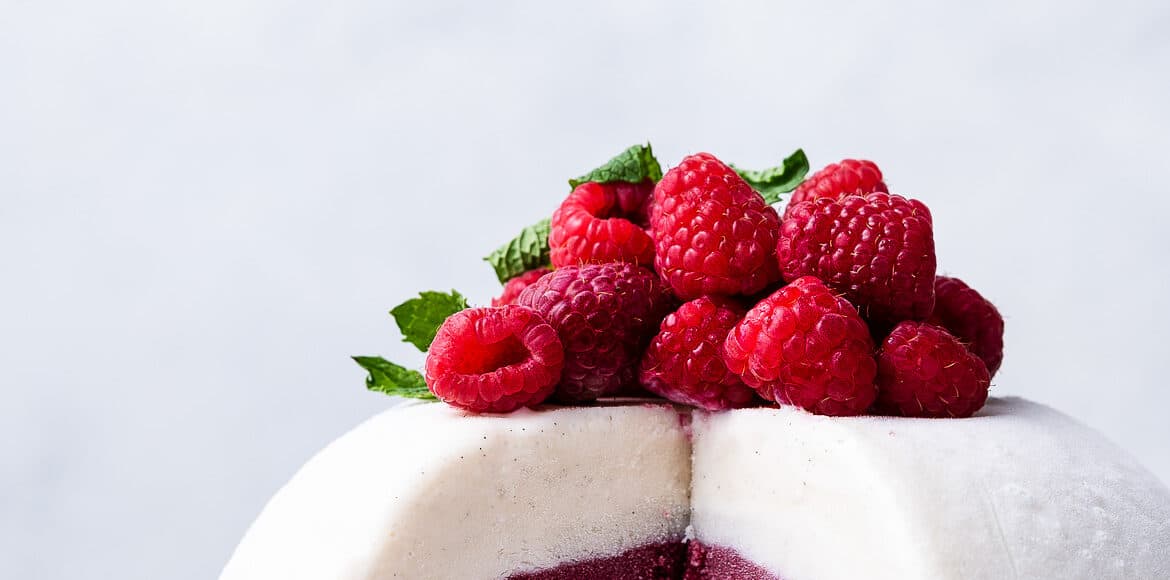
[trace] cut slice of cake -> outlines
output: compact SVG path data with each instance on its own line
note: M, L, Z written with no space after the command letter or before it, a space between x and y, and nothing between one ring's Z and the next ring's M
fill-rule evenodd
M328 446L304 466L271 500L246 534L221 576L221 580L333 580L525 578L676 578L681 574L685 547L682 541L688 514L690 448L675 408L664 404L523 410L507 415L470 415L441 403L396 407L371 419Z
M886 579L910 580L1027 578L1032 579L1137 579L1170 578L1170 493L1161 482L1095 431L1047 407L1018 398L992 399L977 416L966 419L913 419L866 416L845 418L820 417L789 407L694 414L691 578L781 578L785 580Z

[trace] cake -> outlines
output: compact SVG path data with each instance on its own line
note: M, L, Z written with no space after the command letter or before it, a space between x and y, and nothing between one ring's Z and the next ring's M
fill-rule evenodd
M1015 398L988 398L1004 357L1004 320L996 306L962 279L937 274L932 213L922 201L892 193L875 162L846 159L805 178L809 161L799 149L776 167L758 172L739 169L707 153L691 154L664 174L648 145L634 146L570 184L572 191L556 210L487 257L504 288L488 307L473 307L459 292L424 291L390 310L404 340L427 354L423 373L375 356L353 357L367 371L366 388L389 395L442 402L399 404L344 435L308 462L260 513L225 568L220 580L373 580L410 579L849 580L1170 579L1170 490L1128 456L1091 429L1045 406ZM773 204L792 192L782 220Z
M569 407L519 411L508 415L469 415L442 403L399 406L370 419L317 454L272 499L246 535L220 578L226 580L554 578L657 577L677 577L685 548L683 541L689 513L690 447L675 408L661 405Z
M648 402L575 407L545 407L503 415L471 415L442 404L403 404L381 413L331 444L311 460L271 500L237 547L220 580L288 580L676 578L820 580L857 578L970 579L1170 578L1170 490L1096 432L1045 406L1019 399L992 399L976 417L956 420L820 416L790 407L707 412Z
M951 420L874 417L830 418L788 408L743 410L695 416L691 508L692 541L704 547L710 578L738 578L717 571L748 564L760 574L742 577L793 580L852 579L1041 579L1170 578L1170 492L1163 483L1095 431L1046 406L1017 398L992 399L976 417Z

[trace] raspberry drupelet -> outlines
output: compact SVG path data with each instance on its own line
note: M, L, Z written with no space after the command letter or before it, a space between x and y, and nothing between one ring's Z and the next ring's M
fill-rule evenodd
M526 288L544 275L549 273L550 269L539 268L528 271L508 280L505 284L500 296L492 299L491 306L501 306L514 303L519 294Z
M732 169L708 153L700 153L688 157L666 173L655 189L651 220L655 249L655 266L662 278L681 300L690 300L705 295L749 295L758 292L779 278L775 255L779 218L775 210Z
M874 344L868 329L851 303L837 295L817 278L807 276L795 280L754 306L730 332L724 345L724 359L728 367L767 400L799 406L817 414L834 415L860 415L869 408L877 394L874 382L876 364L873 356Z
M935 279L936 303L930 321L943 327L960 340L977 356L984 362L991 377L995 376L1003 360L1004 319L994 305L974 289L958 278L939 276Z
M755 392L744 384L742 380L728 369L722 358L723 344L731 328L743 317L745 310L739 304L728 299L706 296L686 303L665 318L642 359L640 381L646 389L669 400L709 410L716 410L747 406L755 402Z
M435 396L451 405L473 412L507 413L521 407L539 404L552 394L563 368L564 354L560 340L553 328L531 309L514 305L499 307L467 309L453 314L440 326L428 351L425 368L426 384Z
M780 268L786 281L805 276L816 276L855 305L879 337L902 320L925 320L932 312L935 300L934 285L936 262L931 214L922 202L887 193L874 193L863 196L848 196L839 200L820 198L798 204L782 225L777 252Z
M560 268L536 281L519 295L517 304L533 308L545 318L557 332L565 349L564 369L556 393L557 399L567 402L592 400L636 384L638 362L661 320L673 308L673 299L653 273L630 263L612 262Z
M983 407L988 395L990 376L984 363L943 328L931 324L908 321L898 325L883 342L878 352L878 378L879 394L875 408L878 412L913 417L968 417Z
M877 192L888 192L887 186L884 182L882 173L876 164L869 160L846 159L837 163L831 164L805 179L792 193L783 216L787 218L792 209L802 202L824 197L831 199L838 200L847 195L862 195Z
M636 184L619 182L603 184L587 182L576 187L552 215L549 240L550 260L555 267L601 262L624 261L651 267L654 259L654 243L644 228L646 220L645 207L654 183L648 182Z

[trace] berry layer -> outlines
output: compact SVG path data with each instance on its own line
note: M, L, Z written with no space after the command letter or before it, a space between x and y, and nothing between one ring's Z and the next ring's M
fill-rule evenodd
M675 408L661 405L524 410L506 415L467 415L441 403L395 408L373 418L331 444L310 461L272 499L244 537L220 580L412 579L493 578L556 568L562 564L617 557L639 548L680 542L687 523L690 451Z
M708 546L696 540L689 540L688 545L688 556L683 580L781 580L772 573L750 561L733 549L720 546Z
M776 576L796 580L855 579L963 579L1170 578L1170 492L1162 483L1098 433L1049 408L1019 399L992 399L978 415L969 419L835 418L814 415L791 408L738 410L724 413L694 413L693 425L692 535L703 545L721 547Z
M687 544L674 540L633 549L616 556L609 556L578 562L569 562L550 569L514 574L509 576L509 580L672 580L683 577L687 564Z

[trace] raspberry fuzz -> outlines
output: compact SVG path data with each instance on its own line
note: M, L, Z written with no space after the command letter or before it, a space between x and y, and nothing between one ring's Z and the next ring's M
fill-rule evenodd
M794 191L788 202L784 215L785 219L794 207L802 202L824 197L836 200L851 194L866 194L876 192L888 192L882 173L876 164L867 160L844 159L838 163L828 165L813 175L806 178Z
M652 272L629 263L612 262L560 268L541 278L524 290L517 299L517 304L530 307L543 316L556 331L564 347L565 364L555 396L564 401L591 400L635 384L637 366L640 356L662 319L672 306L672 298Z
M834 293L819 279L809 276L796 279L749 310L744 319L731 330L724 345L724 359L728 367L764 398L776 402L796 405L818 414L831 415L856 415L864 413L877 395L874 383L876 369L870 332L852 305Z
M863 317L881 333L904 320L925 320L934 308L934 279L936 267L932 220L929 210L919 201L884 193L874 193L863 196L848 196L839 200L820 198L798 204L782 224L777 254L785 280L811 275L822 279L828 286L841 293L858 308Z
M988 395L990 376L984 363L943 328L931 324L908 321L898 325L883 342L878 353L878 381L879 391L876 409L883 413L914 417L968 417L983 407Z
M718 410L750 405L755 398L755 392L745 385L737 375L729 371L722 358L723 344L730 330L743 316L745 309L727 299L702 297L686 303L665 318L642 359L640 377L641 384L649 391L672 401L709 410Z
M544 268L538 268L523 273L507 281L500 296L492 299L491 306L501 306L514 303L519 294L528 286L550 271Z
M649 182L639 184L617 183L602 184L587 182L576 187L553 214L551 221L549 241L551 263L557 267L596 262L625 261L650 267L654 258L654 246L650 235L642 228L645 221L644 207L654 185Z
M1003 344L1004 320L994 305L960 279L942 276L938 276L935 281L936 303L930 321L943 327L959 339L977 356L984 362L991 377L995 375L1001 365L1003 357Z
M656 252L655 265L662 278L680 299L689 300L705 295L744 295L756 293L780 277L774 258L779 220L775 210L732 169L708 153L699 153L686 158L677 166L668 171L655 188L651 223Z
M551 395L561 373L564 355L562 345L553 328L531 309L513 305L499 307L467 309L451 315L439 328L428 352L425 369L426 384L435 396L451 405L477 413L506 413L521 407L539 404Z

